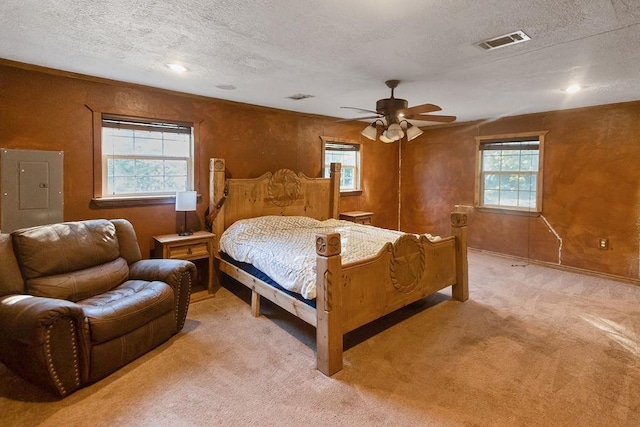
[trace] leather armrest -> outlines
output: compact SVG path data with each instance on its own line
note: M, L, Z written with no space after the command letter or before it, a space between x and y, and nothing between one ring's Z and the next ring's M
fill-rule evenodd
M88 330L82 308L71 301L25 295L10 295L0 297L0 358L5 365L28 380L54 391L63 397L79 387L88 375L89 344Z
M130 264L129 269L129 277L134 280L161 281L166 283L173 288L175 297L175 305L176 331L181 330L185 321L189 305L192 284L196 278L197 274L196 266L192 262L183 260L159 259L145 259Z

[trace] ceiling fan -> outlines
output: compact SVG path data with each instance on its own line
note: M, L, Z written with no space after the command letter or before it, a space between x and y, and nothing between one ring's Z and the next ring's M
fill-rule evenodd
M394 97L394 90L399 84L401 80L389 80L384 83L391 89L391 97L376 101L376 111L353 107L340 107L376 114L372 116L341 120L342 121L349 121L371 119L376 119L373 123L364 129L361 134L371 140L375 140L377 136L377 124L380 123L385 127L380 137L381 142L390 143L399 140L404 137L405 133L401 125L406 122L406 131L408 142L423 133L421 129L409 122L408 120L413 120L439 122L453 122L457 118L454 116L426 114L442 110L439 106L432 104L423 104L409 107L407 100Z

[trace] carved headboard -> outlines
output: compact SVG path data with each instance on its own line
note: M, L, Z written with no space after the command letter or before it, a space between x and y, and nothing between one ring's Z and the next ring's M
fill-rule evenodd
M301 173L296 173L287 169L281 169L273 173L268 172L257 178L249 179L225 179L225 160L216 158L210 160L209 205L209 211L213 212L217 203L222 199L226 184L228 191L227 198L213 221L213 232L219 237L223 231L237 220L267 215L283 215L287 216L300 215L319 219L338 218L341 164L337 163L331 164L331 178L310 178Z

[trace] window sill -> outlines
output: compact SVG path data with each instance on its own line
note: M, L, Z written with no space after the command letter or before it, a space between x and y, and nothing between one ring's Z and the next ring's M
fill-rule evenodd
M91 204L99 208L113 208L117 207L140 206L167 204L175 204L175 195L164 195L162 196L141 196L119 197L102 198L98 197L91 200ZM197 198L198 203L202 200L202 196L198 193Z
M501 207L494 207L478 206L473 207L478 211L482 212L499 214L516 215L522 216L537 217L541 215L541 212L534 210L524 210L515 208Z
M363 191L361 190L355 190L351 191L341 191L340 194L341 197L358 196L362 195Z

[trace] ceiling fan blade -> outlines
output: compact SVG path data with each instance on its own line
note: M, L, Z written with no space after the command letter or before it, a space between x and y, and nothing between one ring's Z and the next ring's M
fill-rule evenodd
M406 117L414 116L418 114L440 111L442 107L432 104L423 104L399 110L398 111L399 114L403 114L405 118Z
M373 119L378 119L382 117L379 115L375 115L377 116L371 116L354 118L342 119L335 121L338 122L344 122L355 121Z
M425 121L438 122L446 122L444 123L452 122L456 120L456 116L438 115L431 115L425 114L423 115L415 115L410 119L413 120Z
M339 108L348 109L353 109L358 111L362 113L367 113L380 114L376 111L371 110L355 107L341 107Z

